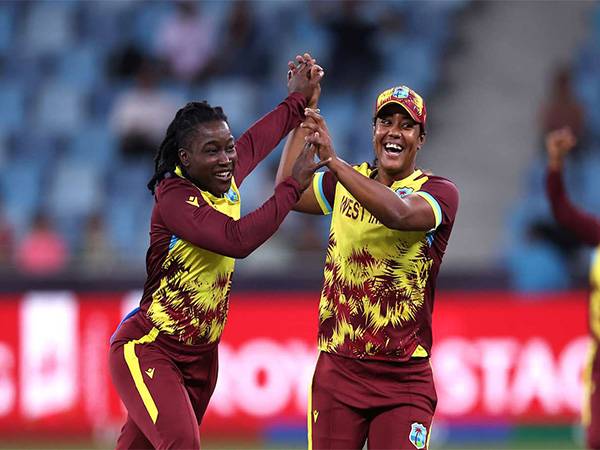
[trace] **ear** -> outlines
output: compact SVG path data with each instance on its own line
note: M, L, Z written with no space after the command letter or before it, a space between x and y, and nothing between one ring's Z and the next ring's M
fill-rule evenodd
M426 133L424 132L420 134L418 140L418 145L417 147L419 151L421 148L425 143L426 139Z
M179 148L178 153L179 158L181 165L185 168L189 167L190 163L190 158L191 156L188 150L183 148Z

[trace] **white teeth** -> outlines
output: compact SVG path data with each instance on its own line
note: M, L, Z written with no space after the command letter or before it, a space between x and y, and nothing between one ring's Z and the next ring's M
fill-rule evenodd
M385 149L388 150L403 151L403 146L397 144L391 143L389 143L385 145Z
M231 171L227 171L223 172L217 172L215 175L216 177L221 178L229 178L231 174Z

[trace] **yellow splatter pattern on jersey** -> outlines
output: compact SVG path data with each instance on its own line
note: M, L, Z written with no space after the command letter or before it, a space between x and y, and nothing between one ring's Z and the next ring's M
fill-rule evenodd
M228 301L235 262L233 258L227 257L195 246L187 241L174 237L167 256L162 264L163 276L158 287L152 294L152 301L148 309L148 317L161 332L174 336L181 342L189 344L205 344L217 342L222 334L225 324L229 305ZM240 197L236 185L232 182L231 195L222 197L216 197L207 192L199 190L206 202L215 209L237 220L240 216ZM198 207L191 204L181 206L192 208Z
M418 332L418 316L425 304L425 291L433 261L429 254L429 244L426 231L408 232L389 229L381 224L362 207L342 185L338 182L335 199L324 273L324 285L320 301L319 316L320 323L319 344L320 350L357 357L380 357L386 359L405 358L409 342ZM409 194L418 191L429 178L416 170L410 177L392 184L391 189ZM372 173L367 164L354 168L367 177Z
M591 268L590 271L590 297L589 312L590 328L592 336L596 341L600 342L600 245L595 250L593 255Z

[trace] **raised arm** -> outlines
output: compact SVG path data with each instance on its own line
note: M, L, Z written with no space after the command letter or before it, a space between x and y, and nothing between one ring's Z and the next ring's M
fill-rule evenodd
M301 126L311 131L306 138L308 143L318 146L319 157L330 159L329 168L343 185L356 199L363 206L378 220L388 228L400 230L419 231L427 231L436 227L436 217L431 205L424 198L417 194L411 194L404 197L398 196L392 189L377 181L364 176L356 171L347 163L338 157L333 147L325 121L322 116L315 111L307 110L307 119Z
M302 151L306 144L305 138L309 134L309 130L298 127L293 130L289 134L284 147L276 176L275 184L278 184L291 174L294 161ZM288 62L289 66L288 76L291 77L301 68L305 67L309 68L309 78L319 81L308 104L308 108L316 109L320 95L320 81L324 74L323 68L315 64L315 60L311 58L309 54L296 56L297 65L292 62ZM300 199L293 209L296 211L313 214L323 214L316 198L312 183L302 194Z
M197 189L189 183L178 180L166 180L157 195L159 212L168 229L176 236L204 249L223 255L236 258L243 258L247 256L273 235L302 193L310 183L314 172L329 161L314 163L315 151L307 149L300 154L293 167L291 176L287 178L275 188L274 195L256 210L236 220L216 210L201 198ZM188 202L190 197L196 197L198 202Z
M304 109L319 87L320 76L309 77L310 67L307 65L300 65L297 70L288 73L288 96L277 108L266 115L249 128L246 132L242 134L236 143L236 148L238 155L238 161L235 173L236 182L240 185L244 179L279 143L293 128L297 127L304 117ZM311 55L305 54L309 59Z
M554 217L560 225L572 231L584 243L595 246L600 244L600 220L574 206L570 201L565 191L562 175L565 155L576 145L576 139L570 129L564 128L548 133L546 140L546 148L548 155L548 160L546 184L546 192L551 205Z

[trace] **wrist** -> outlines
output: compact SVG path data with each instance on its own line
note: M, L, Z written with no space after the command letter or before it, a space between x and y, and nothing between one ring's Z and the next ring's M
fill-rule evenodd
M549 158L548 161L547 165L550 170L558 171L562 170L563 164L563 160L560 158Z
M333 156L331 161L327 164L327 166L332 173L337 176L339 171L342 170L347 163L341 159L336 156Z

